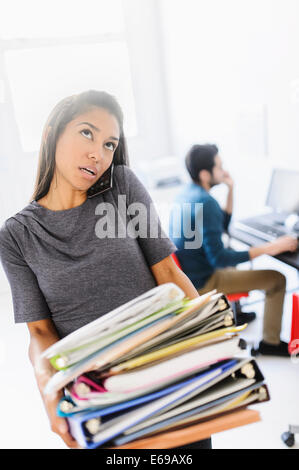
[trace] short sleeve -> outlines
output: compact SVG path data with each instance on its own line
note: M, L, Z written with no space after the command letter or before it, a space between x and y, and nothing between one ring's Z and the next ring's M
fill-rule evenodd
M17 243L11 235L6 223L0 228L0 259L10 285L13 305L15 323L37 321L51 317L50 311L45 299L39 287L37 278L24 259Z
M137 214L136 220L140 221L138 226L139 234L137 239L149 266L156 264L176 251L176 247L166 234L162 228L160 220L153 202L148 192L141 182L130 168L123 166L123 175L126 188L125 192L128 198L127 203L128 211L133 222Z

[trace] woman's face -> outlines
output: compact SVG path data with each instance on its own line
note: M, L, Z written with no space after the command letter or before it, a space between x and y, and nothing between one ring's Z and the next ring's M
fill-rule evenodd
M117 119L105 109L93 107L92 109L78 116L73 120L68 123L62 134L57 141L55 158L56 164L55 172L57 179L57 183L61 185L70 185L73 189L87 191L103 174L108 169L112 162L114 152L118 144L120 132L119 125Z

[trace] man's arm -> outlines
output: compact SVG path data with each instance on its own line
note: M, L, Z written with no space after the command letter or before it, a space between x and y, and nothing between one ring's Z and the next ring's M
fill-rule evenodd
M223 268L235 266L240 263L248 261L250 259L248 250L242 251L237 251L230 249L224 247L222 239L223 229L224 229L223 224L222 212L220 207L216 200L211 197L206 201L204 202L203 209L203 245L202 245L204 253L208 261L213 268Z
M227 185L228 189L228 191L226 205L225 209L224 209L227 214L231 215L233 211L233 194L234 182L228 172L225 172L224 176L223 183Z
M288 236L282 236L272 242L266 243L260 246L252 247L249 249L250 259L253 259L264 254L272 256L275 256L281 253L288 252L295 252L298 248L298 241L296 238Z

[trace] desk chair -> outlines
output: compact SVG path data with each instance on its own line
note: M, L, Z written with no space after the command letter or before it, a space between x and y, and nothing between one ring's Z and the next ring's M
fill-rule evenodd
M295 357L299 355L299 294L293 294L292 311L292 319L291 332L291 336L288 349L290 354ZM299 425L289 425L289 430L281 435L282 440L288 447L292 447L295 442L295 434L299 434Z
M243 292L241 293L227 294L226 296L229 301L230 301L235 318L236 318L242 313L240 301L241 298L249 297L249 293L247 292Z

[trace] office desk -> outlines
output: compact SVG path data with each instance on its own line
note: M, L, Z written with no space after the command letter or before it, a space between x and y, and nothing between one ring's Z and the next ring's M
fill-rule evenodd
M233 222L229 229L229 235L233 238L244 243L249 246L257 246L266 243L265 241L255 236L244 231L242 231L234 227ZM278 255L273 258L275 258L298 270L299 270L299 251L293 253L285 253Z

